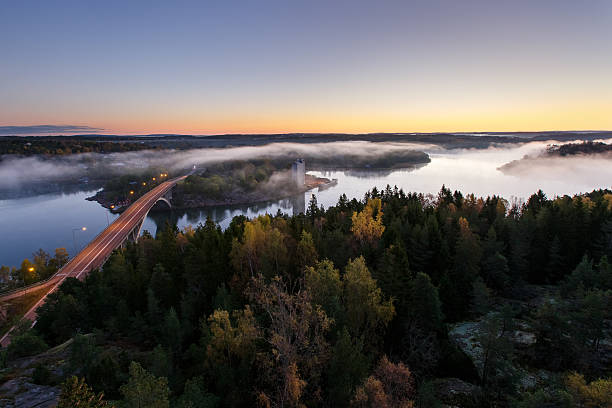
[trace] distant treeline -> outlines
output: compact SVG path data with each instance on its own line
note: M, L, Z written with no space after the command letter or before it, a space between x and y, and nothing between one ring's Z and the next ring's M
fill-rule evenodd
M262 216L251 220L239 215L224 231L212 221L181 232L171 226L113 253L102 272L94 271L83 281L69 279L39 308L36 329L18 331L5 355L10 360L75 338L61 375L77 374L85 380L61 377L52 381L65 381L61 406L76 406L101 391L108 400L121 400L118 406L197 407L436 407L446 405L469 407L609 406L612 387L609 359L612 277L612 192L606 190L549 199L540 190L521 205L511 205L500 197L479 198L443 188L436 198L389 188L371 191L360 201L342 196L336 205L324 210L313 197L305 214ZM477 320L481 329L470 341L479 344L480 361L464 353L450 337L454 321ZM49 382L54 374L41 368L38 376ZM448 391L449 378L463 388ZM516 333L526 333L523 343L516 343Z
M561 142L568 142L576 140L592 140L612 138L612 131L599 131L597 132L485 132L463 133L381 133L359 134L324 133L259 134L232 134L201 136L187 135L134 135L130 136L98 135L53 136L33 137L0 136L0 144L8 140L21 140L27 142L38 140L70 139L80 141L106 141L144 144L150 147L160 147L184 150L188 149L213 147L217 148L245 146L258 146L274 143L316 143L357 141L434 144L448 149L461 148L487 148L495 144L507 144L554 140Z
M612 145L601 142L586 141L581 143L572 143L560 145L553 145L548 147L547 152L550 155L555 155L564 156L582 154L596 154L603 153L612 152Z
M135 142L123 142L103 141L62 138L52 138L32 137L28 138L18 137L6 138L0 138L0 155L15 155L30 156L35 155L60 156L81 153L110 153L136 151L155 148L154 146Z

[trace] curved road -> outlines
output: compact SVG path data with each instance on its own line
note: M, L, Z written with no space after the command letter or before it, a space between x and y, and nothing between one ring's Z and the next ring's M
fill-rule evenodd
M163 182L141 197L131 205L109 226L91 241L87 246L56 273L53 278L41 285L49 288L42 298L22 317L33 322L33 326L36 322L36 311L45 301L48 295L52 293L69 277L83 279L92 270L100 268L115 249L122 245L132 231L136 228L156 202L162 197L178 182L187 177L186 175ZM10 343L10 334L14 326L0 339L0 344L4 347ZM24 293L20 292L6 297L4 300L20 296ZM33 287L29 292L37 289Z

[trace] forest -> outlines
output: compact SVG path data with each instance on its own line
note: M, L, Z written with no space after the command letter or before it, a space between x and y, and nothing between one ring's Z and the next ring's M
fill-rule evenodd
M564 156L582 154L598 154L610 152L612 151L612 145L601 142L585 141L581 143L570 143L559 145L553 145L548 148L547 151L548 155Z
M549 198L540 190L524 202L511 203L498 196L479 198L442 187L437 196L408 193L389 186L382 190L374 188L361 200L340 198L336 205L324 210L312 197L305 213L293 216L280 213L255 218L235 217L225 231L213 222L180 231L169 224L154 237L146 232L139 241L115 252L101 271L94 271L83 281L68 279L39 310L35 328L21 327L0 356L5 376L13 362L38 353L64 351L58 362L37 364L32 376L35 383L62 387L58 407L440 407L444 404L465 407L603 407L612 405L612 322L612 191L599 189L586 194Z
M82 138L52 137L1 137L0 150L0 161L2 155L13 155L30 156L34 155L53 156L62 156L80 153L110 153L134 151L138 151L146 149L154 149L157 147L150 145L146 145L136 142L116 142L108 140L89 140Z
M268 160L254 160L250 161L235 161L225 162L209 166L203 172L191 175L178 185L176 191L179 206L185 198L191 196L203 196L215 199L220 199L226 196L249 193L253 191L265 184L275 172L287 170L288 159L280 164L273 163ZM286 184L290 180L284 180Z

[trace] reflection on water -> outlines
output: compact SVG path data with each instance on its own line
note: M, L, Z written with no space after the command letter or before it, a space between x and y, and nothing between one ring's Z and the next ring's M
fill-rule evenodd
M383 177L388 176L399 170L397 169L348 169L341 172L346 176L362 179L382 178ZM430 163L418 163L420 164L411 165L401 168L401 171L407 172L412 171L426 166ZM339 171L329 172L323 171L319 173L325 174L329 174L331 176Z
M305 212L306 204L306 194L297 195L292 197L276 201L271 201L246 205L218 206L194 209L174 209L170 211L162 211L150 212L141 229L154 233L165 226L167 222L177 226L181 229L188 225L194 226L205 222L208 217L223 228L228 227L233 217L243 215L251 218L265 214L276 214L279 210L283 213L288 214L297 214Z
M25 198L51 194L65 194L76 193L84 191L94 191L100 189L103 185L100 183L90 183L80 182L70 184L66 182L59 183L55 182L37 182L33 183L23 184L11 186L3 186L0 190L0 200L7 200Z
M311 194L315 194L319 204L326 207L336 204L341 193L350 198L362 199L364 194L374 186L384 188L387 184L401 188L405 191L436 194L444 183L450 189L482 196L497 194L509 199L516 198L526 198L540 188L549 196L586 192L598 188L610 188L612 181L612 167L608 162L591 159L575 159L571 166L566 162L559 162L554 167L534 168L517 175L505 174L496 169L506 163L543 150L547 143L530 143L525 145L483 150L455 150L449 151L434 149L428 152L433 160L429 164L408 169L379 171L374 170L316 171L310 173L314 175L338 180L338 184L320 192L316 190L286 199L249 205L220 206L201 209L177 210L150 213L143 226L143 230L147 230L153 234L168 221L177 224L179 228L206 222L207 216L226 229L234 216L244 215L250 218L266 213L275 214L279 211L289 214L304 212ZM0 246L0 264L16 266L40 247L51 253L56 247L65 247L72 254L74 246L82 247L103 229L115 216L94 202L86 201L86 197L93 195L96 191L77 191L66 194L55 194L39 195L23 198L0 199L0 230L2 242ZM86 226L88 230L76 232L73 240L72 229Z

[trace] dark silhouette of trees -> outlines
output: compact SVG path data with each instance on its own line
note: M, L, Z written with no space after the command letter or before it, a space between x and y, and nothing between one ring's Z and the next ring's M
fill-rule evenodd
M561 381L544 394L518 393L516 364L562 373L573 369L589 380L608 375L605 357L612 288L612 268L609 261L612 224L612 194L608 191L551 198L539 191L524 204L511 205L499 197L478 198L443 188L436 199L390 187L372 190L362 201L341 197L337 205L324 210L312 199L306 213L290 217L279 213L250 219L236 217L224 231L211 221L183 232L169 225L155 237L148 235L114 253L101 270L91 272L83 282L69 278L39 309L35 330L21 330L8 351L8 359L35 353L73 338L73 353L66 372L84 377L95 393L103 392L110 398L156 405L240 407L247 406L413 406L419 388L421 401L434 401L436 377L457 377L482 387L479 395L502 407L510 404L510 397L525 406L540 401L563 401L588 390L589 382L574 381L572 391ZM483 365L475 364L448 338L451 324L466 319L478 319L482 329L476 339L485 356ZM30 266L46 274L67 260L61 250L52 258L41 251L20 269L2 268L7 280L27 280ZM515 348L513 342L517 312L534 336L534 343ZM539 291L546 294L535 303L524 303ZM97 333L93 342L84 333ZM522 304L515 310L507 305Z

